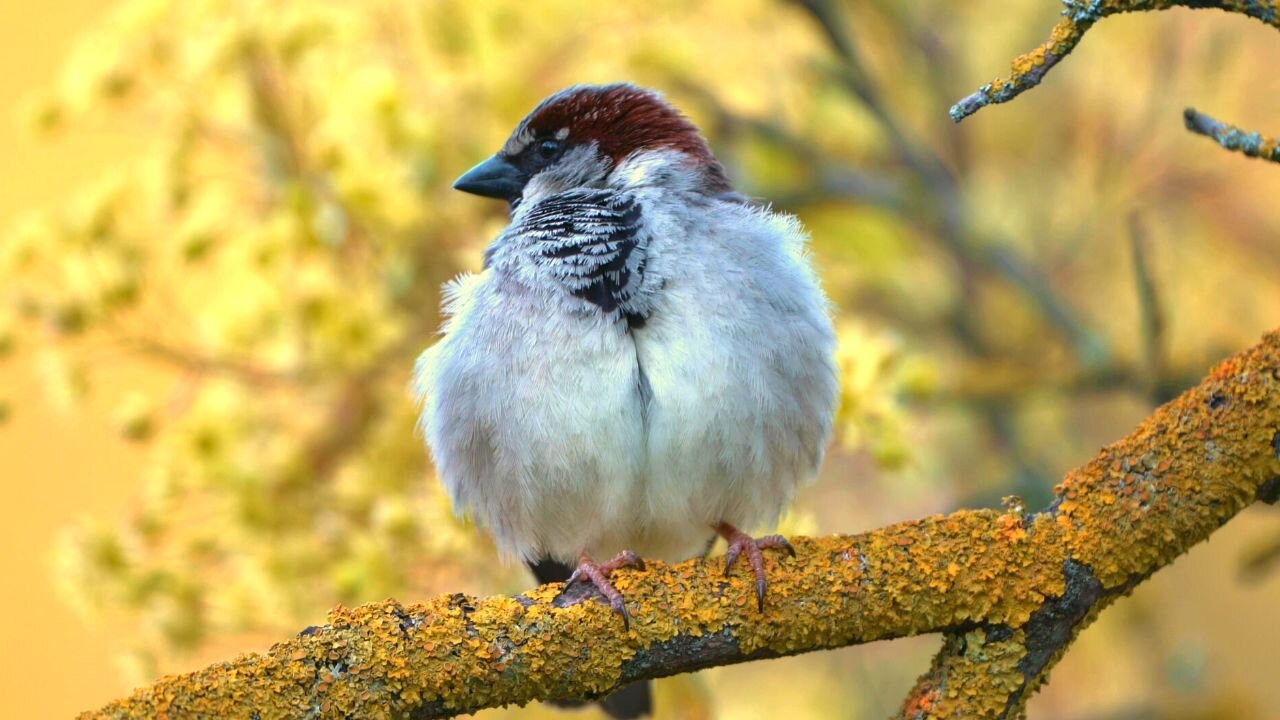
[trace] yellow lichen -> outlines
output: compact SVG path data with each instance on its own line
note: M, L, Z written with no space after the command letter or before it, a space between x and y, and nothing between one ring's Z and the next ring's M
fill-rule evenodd
M756 609L750 576L740 568L725 579L719 560L697 560L616 574L616 585L626 594L632 616L629 632L605 603L589 601L563 608L553 605L560 585L539 587L517 598L446 595L406 606L393 600L331 611L328 621L266 651L163 680L85 717L121 718L166 717L380 717L452 715L490 706L599 695L623 682L758 657L791 654L982 623L983 628L952 635L903 708L903 718L994 717L1012 701L1019 709L1066 645L1028 676L1022 663L1028 655L1026 625L1047 600L1065 595L1067 561L1084 568L1107 589L1126 589L1205 537L1255 498L1259 485L1280 473L1271 438L1280 423L1280 333L1273 333L1255 348L1222 364L1200 385L1159 410L1127 437L1063 479L1055 506L1035 515L987 510L967 510L905 522L856 536L793 539L797 558L769 559L770 591L763 614ZM1077 632L1117 593L1106 594L1070 632ZM687 652L679 656L666 651L674 642ZM698 646L711 635L724 642Z

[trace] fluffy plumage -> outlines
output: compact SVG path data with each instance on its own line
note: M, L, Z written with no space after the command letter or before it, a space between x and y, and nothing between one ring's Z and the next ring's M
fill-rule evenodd
M627 85L568 89L538 106L507 142L508 157L516 158L546 137L567 145L555 162L530 173L508 228L490 246L485 271L459 278L446 287L444 337L420 358L416 387L424 403L422 426L453 504L475 516L508 555L573 561L584 550L603 557L628 547L642 555L682 559L702 549L718 520L746 528L774 521L798 484L816 473L829 435L836 390L831 319L805 252L805 235L794 219L727 197L722 171L692 125L657 96ZM658 127L625 128L659 118Z
M816 474L828 439L837 393L833 333L826 302L806 255L806 236L795 219L753 206L734 192L698 129L659 96L629 85L571 87L545 100L519 124L500 152L459 179L457 188L511 202L512 222L486 250L484 270L446 284L444 336L419 359L414 382L424 407L420 423L454 507L475 517L506 555L524 559L541 580L561 579L584 555L605 559L624 549L677 561L704 551L715 531L731 539L732 556L745 549L757 576L757 599L763 602L765 584L759 549L787 545L777 536L757 542L736 530L774 522L798 484ZM619 690L601 703L616 718L648 713L649 688L642 684ZM588 563L580 567L627 620L621 597L606 579L612 564Z
M571 88L545 101L520 124L500 155L527 174L509 227L490 246L485 270L446 285L443 337L419 359L415 386L424 403L421 425L455 508L470 512L508 556L574 562L582 551L604 558L626 547L646 557L681 559L701 552L719 521L747 528L773 522L798 484L816 474L829 435L837 388L829 310L805 252L806 237L795 219L746 204L733 195L696 129L657 95L627 85ZM547 138L562 144L556 158L539 166L524 156Z
M418 384L427 401L423 421L442 478L456 506L469 509L505 552L527 558L575 559L582 550L604 557L626 547L648 557L685 558L699 551L720 519L745 528L773 521L797 483L816 472L829 431L835 383L830 361L831 332L823 304L806 303L814 285L795 248L784 239L797 228L787 220L739 205L717 202L690 216L653 211L648 223L662 229L651 237L682 238L697 232L697 244L650 241L645 273L630 312L647 319L641 329L572 292L533 258L517 217L509 253L498 253L490 269L450 285L445 338L423 357ZM704 222L722 231L694 230Z

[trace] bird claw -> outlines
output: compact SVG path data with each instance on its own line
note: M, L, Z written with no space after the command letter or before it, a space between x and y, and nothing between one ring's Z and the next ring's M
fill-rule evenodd
M767 581L764 566L762 549L780 549L785 551L793 558L797 555L790 543L782 535L771 535L758 538L753 538L727 523L720 523L715 530L729 543L725 561L725 577L729 576L734 564L744 552L755 576L755 588L758 608L762 613L767 587Z
M610 598L610 606L614 612L621 616L624 624L624 631L629 631L630 619L629 613L623 600L619 594L617 597Z
M628 550L621 551L611 560L601 564L596 564L586 552L582 553L577 567L565 582L566 588L578 582L589 583L607 599L612 610L622 617L625 631L630 629L630 617L621 594L610 582L609 577L615 570L625 567L630 567L640 570L645 570L645 562L635 553Z

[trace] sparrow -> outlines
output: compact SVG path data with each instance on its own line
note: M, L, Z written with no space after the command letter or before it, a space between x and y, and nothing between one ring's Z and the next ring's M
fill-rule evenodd
M630 84L572 86L546 98L521 120L499 151L461 176L453 188L510 203L510 223L485 250L483 269L445 284L442 337L419 358L413 379L422 409L420 426L452 504L491 534L501 554L525 560L541 582L590 583L629 626L626 604L609 577L622 567L643 567L643 558L681 560L706 553L717 535L727 540L726 575L742 555L754 573L757 604L762 610L767 585L762 549L793 550L779 534L755 539L742 530L775 523L796 488L816 475L831 433L838 388L830 307L809 260L806 234L798 221L737 194L698 128L659 94ZM648 690L624 708L605 709L620 718L648 712Z

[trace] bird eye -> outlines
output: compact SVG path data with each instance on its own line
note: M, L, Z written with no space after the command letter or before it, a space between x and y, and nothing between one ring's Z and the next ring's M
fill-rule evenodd
M552 159L558 155L562 146L560 141L555 139L544 139L538 144L537 149L539 155L545 159Z

